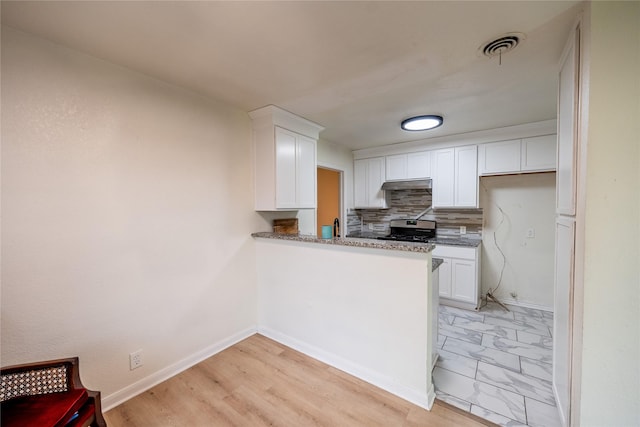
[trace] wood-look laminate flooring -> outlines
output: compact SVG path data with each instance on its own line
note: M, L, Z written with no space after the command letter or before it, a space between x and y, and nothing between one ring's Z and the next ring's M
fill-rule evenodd
M430 412L339 370L260 335L256 334L240 342L105 413L109 427L192 426L444 426L474 427L492 424L437 401Z

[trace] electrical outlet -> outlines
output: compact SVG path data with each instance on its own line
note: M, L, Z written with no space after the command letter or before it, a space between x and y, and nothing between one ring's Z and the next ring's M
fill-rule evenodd
M142 366L143 366L142 354L142 350L139 350L132 353L131 352L129 356L130 362L130 370L133 370Z
M526 233L526 237L529 238L535 238L535 229L533 228L529 228Z
M371 231L375 230L374 229L374 225L373 223L369 223L368 225L368 229Z
M460 226L460 234L462 235L466 234L466 226Z

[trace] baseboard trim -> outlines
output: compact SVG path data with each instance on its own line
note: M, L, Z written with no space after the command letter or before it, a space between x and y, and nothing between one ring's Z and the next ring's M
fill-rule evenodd
M102 403L103 413L144 392L158 384L172 377L231 346L257 333L257 327L252 327L232 335L213 344L183 359L160 370L122 389L103 398Z
M507 304L527 308L536 309L546 311L553 312L553 307L551 306L537 304L533 303L529 303L520 301L511 298L497 297L503 304Z
M435 400L435 390L432 382L429 389L422 393L416 390L408 388L399 384L387 377L344 358L297 339L281 333L266 327L258 327L258 333L315 359L334 367L358 378L425 409L430 410Z

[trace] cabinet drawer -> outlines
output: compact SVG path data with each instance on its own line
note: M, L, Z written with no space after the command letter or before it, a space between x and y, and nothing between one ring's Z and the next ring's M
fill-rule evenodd
M476 252L477 248L461 247L451 246L437 245L433 251L431 255L440 258L444 257L449 258L454 258L470 260L476 260Z

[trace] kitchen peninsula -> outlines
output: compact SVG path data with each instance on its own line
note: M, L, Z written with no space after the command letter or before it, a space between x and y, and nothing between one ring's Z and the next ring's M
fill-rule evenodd
M259 332L286 345L351 374L422 407L430 409L435 396L431 375L434 349L433 314L437 312L437 302L432 299L433 284L431 278L433 245L350 238L318 239L314 237L268 233L254 233L257 265Z

